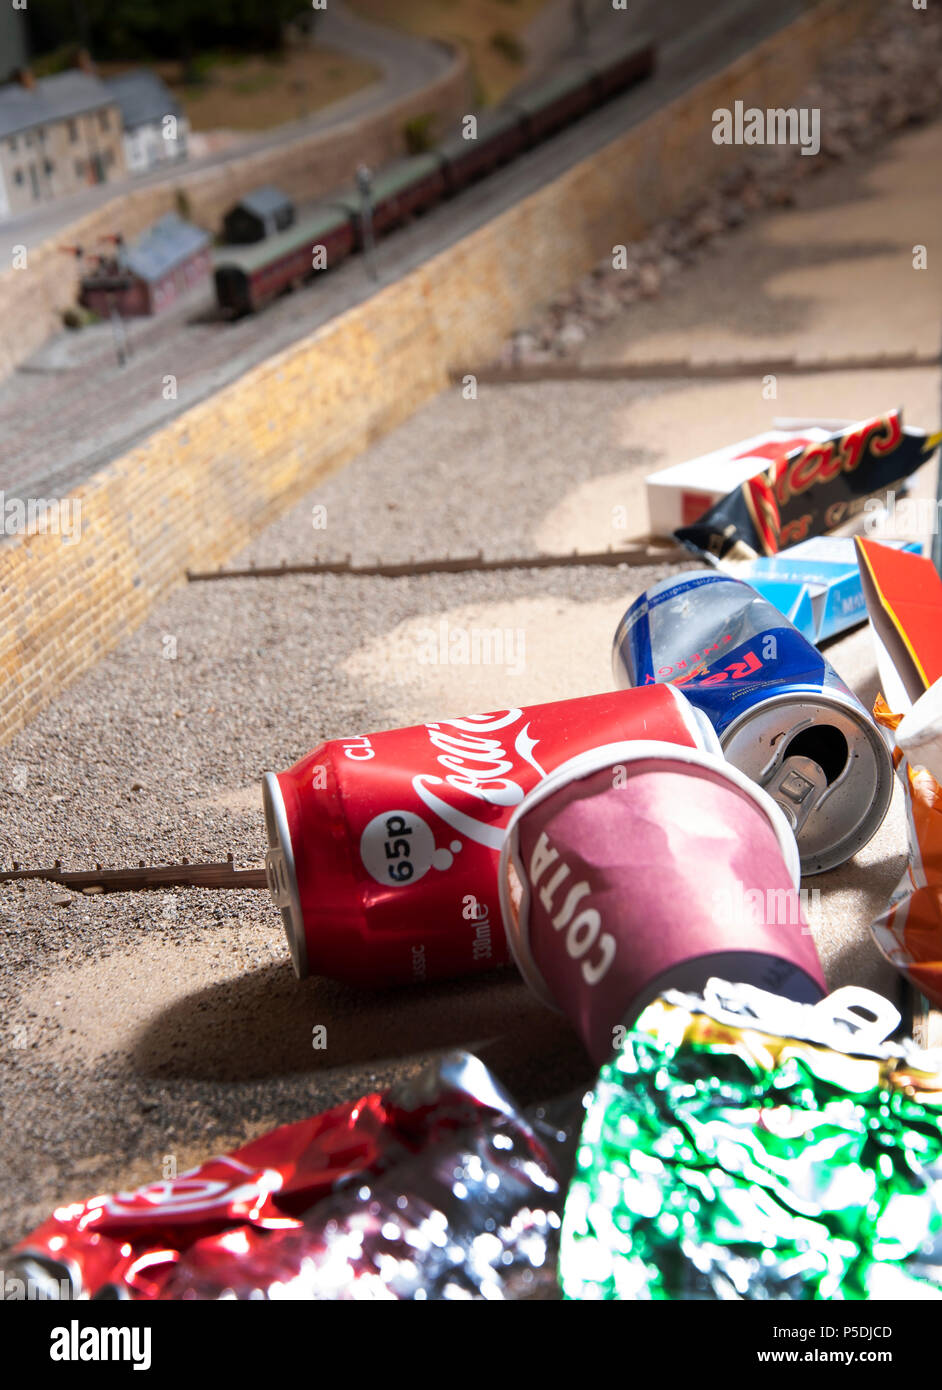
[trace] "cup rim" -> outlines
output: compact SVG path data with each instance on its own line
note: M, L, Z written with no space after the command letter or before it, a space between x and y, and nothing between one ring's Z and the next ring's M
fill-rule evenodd
M534 961L529 940L529 886L520 860L518 826L523 816L544 799L562 787L612 765L654 760L702 768L717 773L748 796L765 815L775 834L789 875L796 890L800 885L800 859L795 837L782 811L766 791L721 756L701 749L655 740L627 740L602 745L585 751L562 763L535 786L516 807L507 826L498 868L498 887L502 918L508 943L516 965L527 984L542 1001L557 1012L562 1012L551 995ZM510 901L508 871L511 861L522 889L519 910L515 915Z

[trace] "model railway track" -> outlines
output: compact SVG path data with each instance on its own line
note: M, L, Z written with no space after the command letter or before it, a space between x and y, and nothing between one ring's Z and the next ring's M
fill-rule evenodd
M657 60L653 41L636 39L607 52L603 58L569 60L550 76L492 111L463 117L460 130L437 147L386 165L374 176L361 167L354 185L339 189L315 204L296 222L292 202L273 189L256 189L257 212L238 202L223 218L223 241L234 242L211 254L207 231L172 215L159 220L134 247L127 248L120 234L109 238L115 247L105 254L93 253L93 268L81 278L80 303L103 317L151 315L175 300L212 268L218 308L231 318L257 312L286 291L297 288L356 254L365 254L371 275L373 243L447 199L452 198L653 75ZM82 248L67 248L82 256Z
M465 117L462 130L433 150L391 164L354 187L343 188L311 208L300 221L244 246L230 246L216 253L214 275L219 308L235 317L259 311L275 298L334 267L354 254L371 255L373 243L440 203L459 194L654 74L657 50L653 41L635 39L629 46L615 49L603 59L571 61L538 85L477 118Z
M0 871L0 883L34 880L48 881L77 892L93 893L156 890L179 886L218 889L263 889L267 887L266 869L236 869L231 854L225 862L190 863L184 859L178 864L146 866L143 861L136 867L104 868L99 864L92 870L65 870L58 859L52 867L24 868L15 860L12 869Z
M469 556L416 559L411 557L405 562L388 562L377 560L373 565L354 565L348 556L342 561L281 562L276 566L251 565L245 568L219 568L213 571L186 571L189 582L249 578L253 579L276 578L299 574L332 575L354 578L398 578L432 574L481 573L520 570L583 567L640 567L692 560L691 554L680 546L666 544L662 546L645 545L619 550L612 548L594 552L573 552L566 554L537 554L528 556L487 558L481 553Z
M240 375L374 295L377 283L363 273L363 258L353 255L327 273L316 272L298 295L278 294L261 313L225 317L210 308L209 287L201 317L184 322L171 310L130 335L134 354L123 368L116 365L109 333L95 338L94 369L86 365L81 351L60 373L26 373L0 385L0 414L9 425L10 454L3 468L6 496L61 495L167 423L213 395ZM757 0L718 0L707 15L694 0L680 0L659 26L655 73L628 89L470 186L464 195L447 198L430 209L428 217L408 220L381 243L376 263L384 286L422 265L646 119L800 16L800 0L784 0L772 13ZM171 354L180 394L169 403L151 388ZM36 424L27 436L16 430L26 411ZM252 247L217 248L217 255L238 255Z
M904 370L919 368L935 368L942 364L942 354L908 351L904 352L806 358L795 357L713 360L683 358L633 362L583 363L578 360L536 363L469 365L452 369L449 375L454 384L460 384L471 374L479 384L510 384L549 381L741 380L768 375L799 375L841 372Z

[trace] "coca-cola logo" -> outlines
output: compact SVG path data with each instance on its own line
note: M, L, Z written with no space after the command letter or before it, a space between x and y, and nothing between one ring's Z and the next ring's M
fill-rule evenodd
M131 1192L118 1192L103 1199L99 1207L103 1214L126 1221L133 1220L149 1221L157 1213L165 1215L203 1214L244 1202L262 1203L267 1195L280 1189L284 1177L276 1170L250 1167L229 1156L224 1156L172 1179L157 1181Z
M410 780L417 798L438 820L458 835L439 846L432 828L422 816L410 808L389 809L373 816L359 837L361 862L372 878L388 888L415 883L431 869L447 871L467 840L499 852L509 814L535 782L547 774L534 755L538 740L531 737L529 721L515 730L526 715L521 708L425 724L437 770L417 773ZM537 776L525 774L530 767Z
M525 787L519 778L526 766L532 767L541 779L547 774L534 755L539 740L531 738L529 722L517 731L511 746L508 731L525 716L520 708L426 725L430 742L439 752L437 763L444 773L419 773L412 778L412 786L424 805L450 827L475 842L495 850L501 849L507 816L474 815L474 802L484 807L512 808L522 800L533 780L529 776Z

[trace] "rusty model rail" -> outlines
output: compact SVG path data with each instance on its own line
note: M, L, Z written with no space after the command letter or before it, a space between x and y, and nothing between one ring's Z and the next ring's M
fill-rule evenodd
M642 361L585 363L578 358L532 363L525 362L491 363L455 367L449 374L452 384L459 385L470 375L480 384L519 384L560 381L738 380L773 375L805 375L835 372L898 370L939 366L942 359L939 352L908 351L837 355L804 358L793 355L774 357L711 359L680 358Z
M138 866L106 869L97 863L94 870L65 870L57 859L51 867L24 868L15 860L11 870L0 870L0 883L28 880L46 880L80 892L125 892L151 890L179 886L219 889L263 889L267 887L266 871L262 868L236 869L231 853L225 862L191 863L185 859L178 864L146 866L142 860Z
M486 558L482 552L469 556L431 558L418 560L412 557L402 563L377 560L374 564L354 565L349 554L343 560L329 561L290 562L283 560L276 566L251 565L245 568L219 568L214 571L186 571L187 579L192 582L236 578L271 578L297 574L325 574L352 577L381 577L394 578L433 574L447 574L590 566L629 566L638 567L694 560L690 552L671 542L659 547L655 544L640 545L621 550L611 548L601 551L558 554Z

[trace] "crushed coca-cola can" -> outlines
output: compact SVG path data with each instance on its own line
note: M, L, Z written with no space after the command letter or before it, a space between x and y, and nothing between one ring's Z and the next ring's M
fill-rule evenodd
M657 742L633 741L590 750L563 765L529 793L510 819L499 870L502 916L516 963L536 995L568 1016L596 1063L609 1057L622 1027L664 989L698 990L717 973L799 1001L814 1002L825 992L825 982L799 897L799 861L794 835L774 801L745 775L711 753Z
M556 1111L523 1113L480 1059L463 1052L448 1052L427 1065L414 1077L262 1136L233 1153L207 1160L195 1169L128 1192L100 1195L59 1208L5 1260L6 1288L19 1283L23 1299L306 1299L528 1297L555 1290L555 1253L562 1193L561 1167L570 1165L578 1104L562 1102Z
M479 1297L491 1301L556 1295L555 1264L562 1190L553 1162L559 1130L540 1133L509 1107L482 1112L476 1123L449 1134L376 1177L347 1185L314 1208L300 1227L273 1232L252 1229L210 1237L191 1247L182 1257L160 1296L163 1300L462 1300Z
M497 866L507 822L528 791L563 761L597 744L637 737L718 750L711 724L674 687L659 686L426 723L420 726L324 742L288 771L264 777L263 793L269 848L266 861L270 891L282 914L296 974L320 974L357 985L378 986L464 975L494 968L509 959L498 907Z

